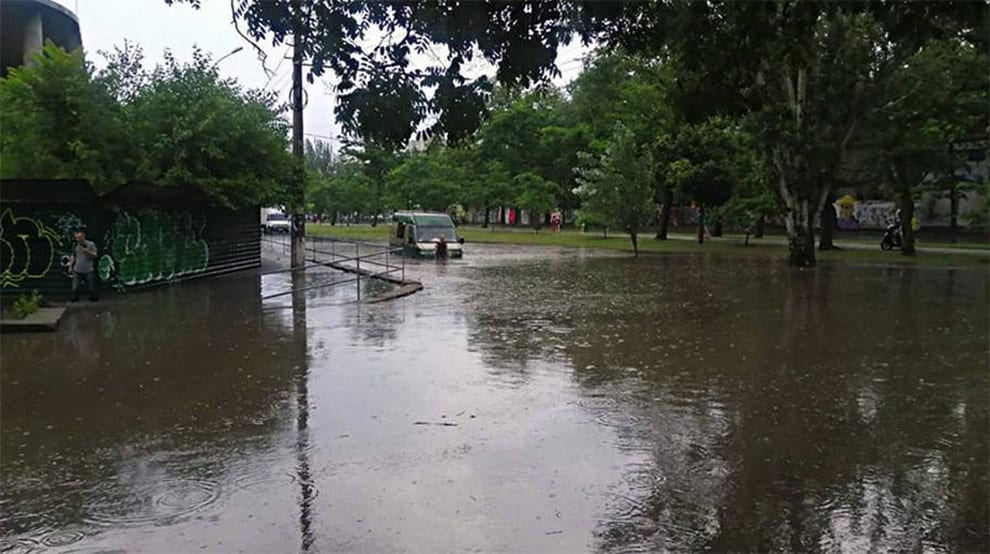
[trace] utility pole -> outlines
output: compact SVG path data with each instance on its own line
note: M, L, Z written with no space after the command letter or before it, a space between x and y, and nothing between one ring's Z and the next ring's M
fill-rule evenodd
M290 262L292 267L300 267L305 265L305 177L303 111L303 82L302 78L303 58L303 35L302 8L300 0L292 0L293 30L293 64L291 100L293 116L292 135L292 152L294 164L289 190L291 201L292 220L291 233L291 255Z

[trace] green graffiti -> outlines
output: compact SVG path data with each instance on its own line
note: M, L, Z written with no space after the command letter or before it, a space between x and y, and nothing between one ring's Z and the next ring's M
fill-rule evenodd
M6 208L0 215L0 288L17 288L24 280L45 278L54 264L60 237L57 232L36 219L15 216L10 208Z
M64 213L62 214L53 214L55 221L54 225L57 230L60 237L60 249L63 253L60 259L60 265L65 276L72 277L72 271L70 267L70 259L75 250L76 244L74 238L74 231L86 228L81 218L71 213Z
M114 281L123 286L128 286L172 279L206 270L209 258L207 242L202 238L206 223L204 218L193 216L187 212L170 212L155 210L145 210L135 214L125 211L117 212L113 226L105 239L105 255L98 261L98 269L101 279L108 282Z

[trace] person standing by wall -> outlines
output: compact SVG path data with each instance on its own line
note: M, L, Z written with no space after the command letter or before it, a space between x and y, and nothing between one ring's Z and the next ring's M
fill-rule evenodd
M98 300L95 266L95 261L98 256L97 248L94 242L87 240L86 230L81 228L74 232L75 243L74 250L69 262L69 267L72 272L72 288L73 292L72 301L76 303L79 299L81 285L85 284L88 289L89 299L94 302Z

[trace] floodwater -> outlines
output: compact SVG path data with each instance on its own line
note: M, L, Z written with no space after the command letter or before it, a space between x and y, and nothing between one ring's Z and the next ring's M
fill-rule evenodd
M911 269L829 264L812 271L789 271L780 261L706 256L642 257L542 248L471 245L464 261L410 264L407 273L427 286L416 295L380 304L355 304L355 286L310 290L304 298L258 298L290 287L292 277L282 274L193 282L75 311L57 333L2 338L0 552L263 552L828 551L984 551L988 550L988 300L988 274L984 269ZM316 273L296 277L297 285L327 278Z

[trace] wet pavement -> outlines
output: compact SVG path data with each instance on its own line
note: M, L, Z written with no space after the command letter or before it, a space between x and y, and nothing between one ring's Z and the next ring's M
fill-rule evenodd
M58 333L3 337L0 365L0 552L144 552L729 551L984 551L988 550L988 398L988 310L990 286L985 268L959 270L826 264L813 271L790 271L777 260L710 256L644 256L500 245L471 245L465 260L409 264L406 276L424 281L424 292L375 306L355 303L355 286L311 290L302 298L258 299L291 286L287 273L187 283L68 313ZM297 286L328 278L324 272L295 276Z

